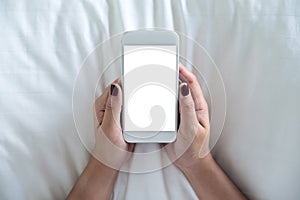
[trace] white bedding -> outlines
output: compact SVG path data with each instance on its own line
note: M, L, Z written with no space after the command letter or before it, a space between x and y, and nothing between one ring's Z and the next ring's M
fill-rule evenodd
M226 103L226 118L222 134L213 152L216 159L241 190L251 199L300 199L300 162L299 158L300 146L300 74L299 60L300 56L300 2L295 0L269 1L252 0L248 1L195 1L144 1L132 0L124 1L84 0L80 1L64 0L49 1L43 0L2 0L0 4L0 167L0 199L64 199L89 160L89 154L79 138L73 118L72 103L72 92L76 78L85 59L102 42L117 34L130 30L158 27L177 31L186 35L202 45L218 67L224 83L227 98L224 102L221 90L214 90L215 82L213 70L197 56L195 48L190 46L181 50L205 75L208 87L217 98L212 99L214 108L218 110ZM114 190L114 199L196 199L192 189L181 173L173 165L162 170L144 174L120 174ZM118 69L111 67L111 74L103 78L98 94L104 86L120 74ZM108 57L114 57L117 50L112 47L98 56L100 64ZM94 90L95 85L89 85L88 73L81 87L88 91ZM156 147L139 145L137 150L142 151ZM84 120L92 117L87 112L81 116ZM89 127L81 126L89 135Z

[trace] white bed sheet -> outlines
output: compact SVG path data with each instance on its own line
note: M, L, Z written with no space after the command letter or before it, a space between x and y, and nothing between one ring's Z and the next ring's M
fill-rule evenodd
M216 1L140 1L136 0L122 1L101 1L84 0L80 1L62 0L53 1L37 0L5 0L0 2L0 161L0 199L64 199L88 161L89 155L79 139L73 119L72 106L72 92L75 79L84 60L99 43L125 31L143 28L159 27L184 33L204 46L219 68L225 85L227 101L227 114L222 134L213 152L216 159L232 179L250 199L300 199L300 162L299 158L300 146L300 70L299 64L300 40L300 2L294 0L278 1ZM171 165L163 170L141 175L120 173L114 191L114 199L196 199L195 194L181 173ZM202 61L195 56L190 57L199 67ZM114 75L106 78L105 83L118 76L118 69ZM109 50L106 54L113 55L115 50ZM192 55L194 49L185 49ZM82 87L94 89L87 84ZM147 148L139 146L141 152ZM215 81L207 78L211 82Z

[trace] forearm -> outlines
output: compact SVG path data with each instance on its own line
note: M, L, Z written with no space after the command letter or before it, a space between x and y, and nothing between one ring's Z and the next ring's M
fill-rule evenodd
M201 199L224 199L224 200L228 199L232 200L239 199L246 199L236 186L233 183L222 170L214 160L210 154L204 158L200 160L190 167L185 169L181 169L191 184L198 197Z
M92 156L90 160L84 171L79 178L76 183L69 195L67 199L73 199L71 200L80 199L87 199L91 200L96 199L109 199L118 173L118 171L110 168L106 166L97 160Z

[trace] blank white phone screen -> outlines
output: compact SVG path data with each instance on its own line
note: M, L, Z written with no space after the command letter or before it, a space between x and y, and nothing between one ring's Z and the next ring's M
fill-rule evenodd
M176 90L177 78L177 64L176 45L152 45L148 46L142 45L124 45L123 75L124 73L123 82L123 96L124 103L123 116L123 127L124 131L176 131L176 120L177 115L176 110L177 95Z

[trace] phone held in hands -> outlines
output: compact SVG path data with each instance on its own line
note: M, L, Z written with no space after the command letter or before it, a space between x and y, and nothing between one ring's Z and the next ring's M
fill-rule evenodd
M122 40L122 63L123 108L122 111L122 126L124 139L129 143L169 143L175 141L177 132L178 100L178 60L179 38L177 34L171 31L144 30L142 31L133 31L125 33Z

